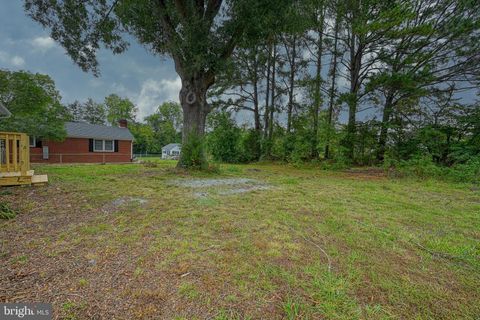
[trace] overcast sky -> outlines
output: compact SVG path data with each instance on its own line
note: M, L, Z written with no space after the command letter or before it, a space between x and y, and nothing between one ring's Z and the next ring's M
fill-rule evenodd
M23 1L15 0L0 0L0 69L17 70L27 70L31 72L47 74L54 80L65 104L78 100L83 101L90 97L99 102L103 101L104 97L112 93L127 97L135 103L139 109L137 119L142 120L147 115L153 113L157 106L163 102L171 100L178 101L178 95L181 84L170 59L154 56L133 40L129 49L121 55L114 55L104 49L99 55L99 61L101 75L97 78L91 74L83 72L66 54L63 48L59 46L49 37L49 33L26 15L23 9Z

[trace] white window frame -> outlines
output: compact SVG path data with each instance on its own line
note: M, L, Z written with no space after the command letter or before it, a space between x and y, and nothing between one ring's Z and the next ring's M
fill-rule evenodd
M36 147L36 137L34 136L30 136L29 139L29 146L32 147ZM33 139L33 145L31 142L30 144L30 139Z
M114 140L108 139L94 139L93 144L93 151L96 152L115 152L115 144ZM110 150L106 150L105 147L105 141L112 141L112 149ZM96 148L96 141L102 141L102 149L100 149L100 150Z

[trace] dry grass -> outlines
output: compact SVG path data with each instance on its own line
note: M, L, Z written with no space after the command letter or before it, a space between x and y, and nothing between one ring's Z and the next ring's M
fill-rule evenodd
M376 171L328 172L310 168L295 168L271 164L223 166L219 174L179 173L172 169L174 162L159 162L158 166L122 165L56 166L41 167L36 170L48 173L51 183L47 187L2 189L0 198L18 212L16 219L0 221L0 301L36 301L53 303L56 317L68 319L347 319L474 319L480 317L480 193L467 185L456 185L435 181L391 180ZM178 179L231 179L254 179L270 188L241 193L228 193L228 188L243 187L219 185L206 187L202 190L171 184ZM199 190L207 196L194 196Z

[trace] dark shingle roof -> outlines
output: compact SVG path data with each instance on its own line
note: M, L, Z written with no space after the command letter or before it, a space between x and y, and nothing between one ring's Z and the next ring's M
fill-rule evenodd
M181 148L181 144L177 143L171 143L167 145L163 147L162 146L162 151L170 151L174 148L178 146L179 147Z
M7 118L11 116L11 114L7 108L0 102L0 118Z
M65 122L65 128L67 133L67 137L74 138L91 138L102 139L125 140L133 140L134 138L130 131L126 128L114 127L113 126L97 125L81 122Z

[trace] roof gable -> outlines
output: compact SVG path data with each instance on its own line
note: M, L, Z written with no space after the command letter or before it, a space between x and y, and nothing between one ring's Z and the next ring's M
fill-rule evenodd
M65 128L68 138L86 138L101 139L124 140L133 140L134 138L128 128L124 128L102 125L98 125L82 122L65 122Z

